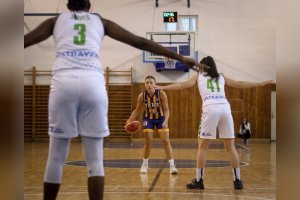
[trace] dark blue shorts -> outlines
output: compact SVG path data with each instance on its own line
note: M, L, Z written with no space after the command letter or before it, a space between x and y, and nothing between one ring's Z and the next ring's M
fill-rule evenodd
M143 132L154 132L155 127L158 131L159 132L165 132L170 130L167 128L163 128L163 123L165 118L163 117L162 117L158 119L151 119L144 117L143 120Z

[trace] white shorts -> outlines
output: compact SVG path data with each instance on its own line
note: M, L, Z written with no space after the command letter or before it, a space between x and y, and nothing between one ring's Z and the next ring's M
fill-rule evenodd
M201 119L201 123L199 129L198 135L200 138L207 139L216 139L216 131L218 127L219 134L219 138L235 138L234 131L234 126L233 119L231 113L230 105L226 103L227 104L211 104L204 107Z
M49 105L48 109L49 115L49 135L59 138L73 138L79 135L90 137L105 137L109 135L108 121L107 117L108 113L108 98L103 74L97 71L81 69L64 70L56 72L53 76L51 82L51 86L49 98Z

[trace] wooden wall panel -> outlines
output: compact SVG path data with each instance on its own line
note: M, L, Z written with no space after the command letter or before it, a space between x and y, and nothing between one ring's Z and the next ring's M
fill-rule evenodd
M248 118L251 124L252 132L254 138L270 138L271 125L271 121L270 117L271 113L271 91L276 90L276 86L272 85L246 89L235 88L227 86L225 88L226 96L231 106L234 123L235 134L237 134L244 117ZM168 98L170 113L169 125L170 131L170 138L195 138L197 135L199 125L201 117L202 108L202 101L199 94L197 86L196 85L185 90L173 91L166 91ZM145 88L143 83L137 83L133 85L132 100L132 109L134 109L136 105L138 94L143 91ZM139 138L143 137L142 130L140 132L132 136L135 138ZM140 116L140 120L142 123L142 113ZM156 133L154 137L158 137Z
M235 133L239 132L239 127L244 117L248 118L251 124L253 137L258 138L270 138L271 126L271 92L276 90L276 85L268 85L268 86L246 89L240 89L225 86L226 94L232 109L232 113L235 124ZM170 138L196 138L201 117L202 108L202 101L201 101L197 86L196 85L185 90L175 91L166 91L168 98L170 113L169 125L170 129ZM49 86L45 85L46 86L36 86L35 125L35 134L33 138L47 138L47 116L48 118L47 107L49 90ZM32 131L32 109L31 99L32 97L31 86L24 86L24 138L28 139L32 138L31 131ZM131 100L131 112L135 109L138 95L145 90L144 83L136 83L132 85ZM118 118L120 133L125 134L122 130L123 124L129 117L131 113L129 110L121 113L110 113L110 118ZM113 103L115 101L111 98L115 98L118 102L123 98L123 94L115 96L110 95L110 109L114 108L119 110L119 107ZM133 138L142 138L143 136L142 129L137 133L132 135ZM122 90L122 86L110 86L110 89ZM139 120L142 122L142 114L141 112ZM113 130L112 122L111 120L110 124ZM159 137L156 133L154 137Z
M33 140L32 139L32 123L33 125L32 112L33 107L32 104L32 86L30 85L24 85L24 140L29 141Z

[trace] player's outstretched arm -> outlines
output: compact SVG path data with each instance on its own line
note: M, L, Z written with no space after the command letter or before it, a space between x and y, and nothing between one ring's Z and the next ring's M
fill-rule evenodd
M140 112L142 109L144 105L143 102L143 93L141 93L138 97L137 101L137 105L135 109L132 113L130 117L128 119L126 123L126 124L130 122L135 120L139 116Z
M194 59L188 58L178 54L164 47L157 43L142 37L136 35L128 31L117 24L107 19L101 18L102 21L105 29L105 34L114 39L122 42L132 46L141 50L143 50L151 52L156 54L161 55L174 59L178 60L186 64L191 68L195 70L194 66L200 66Z
M263 86L269 84L273 83L273 81L271 80L260 82L255 82L241 81L237 81L229 78L225 76L224 75L225 80L225 84L226 84L232 87L241 88L247 88Z
M48 19L43 22L37 27L33 30L28 33L24 36L24 48L26 48L30 46L45 40L52 35L55 23L57 19L57 17L53 17Z
M164 90L179 90L188 88L194 86L197 81L198 75L196 75L194 76L190 79L184 82L181 82L168 85L164 86L160 86L156 85L157 88Z

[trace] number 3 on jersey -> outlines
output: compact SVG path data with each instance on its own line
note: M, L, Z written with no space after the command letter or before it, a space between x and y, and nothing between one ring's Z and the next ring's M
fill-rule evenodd
M215 92L214 88L215 90L215 88L213 84L214 83L215 83L217 90L217 92L220 92L220 89L218 79L214 80L214 81L211 79L207 79L207 89L210 89L212 91L210 92Z
M79 45L84 45L86 40L86 34L85 36L86 31L86 27L85 24L75 24L74 26L74 30L78 30L78 35L74 36L73 40L74 44Z

